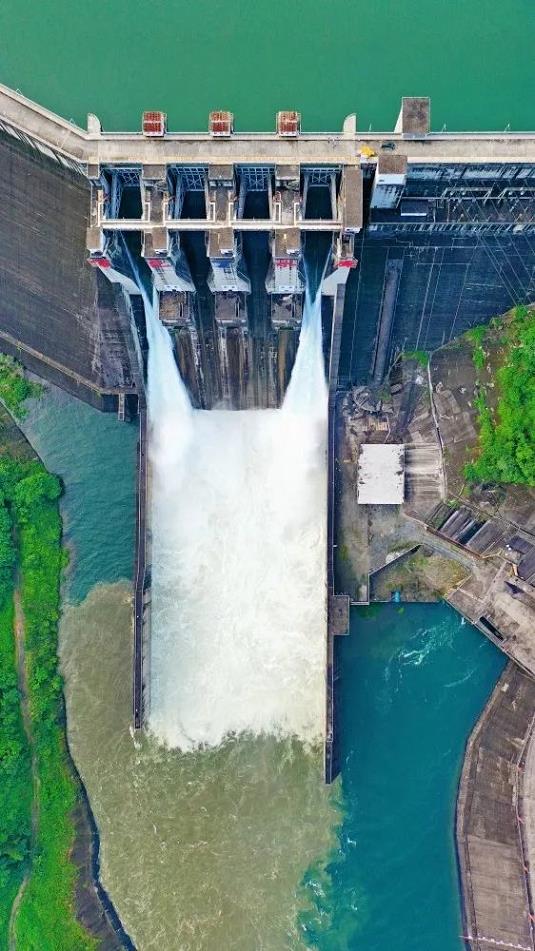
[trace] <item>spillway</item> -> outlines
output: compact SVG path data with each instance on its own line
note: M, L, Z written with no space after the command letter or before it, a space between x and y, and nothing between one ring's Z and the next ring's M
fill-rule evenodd
M148 385L152 514L152 584L149 727L163 744L183 751L220 745L229 735L295 736L310 744L323 740L325 708L326 562L326 457L327 393L322 354L321 293L314 299L307 295L298 351L286 397L280 410L193 410L175 363L170 336L157 317L156 303L146 300L149 348Z

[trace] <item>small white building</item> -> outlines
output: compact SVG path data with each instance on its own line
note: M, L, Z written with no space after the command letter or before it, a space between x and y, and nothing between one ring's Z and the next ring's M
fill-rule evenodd
M357 503L362 504L378 504L401 505L404 500L404 446L399 444L361 444L358 461L357 488Z

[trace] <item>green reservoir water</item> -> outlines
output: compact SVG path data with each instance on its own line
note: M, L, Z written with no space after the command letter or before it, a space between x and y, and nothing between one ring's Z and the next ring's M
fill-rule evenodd
M100 6L85 0L4 0L0 6L0 80L83 125L88 111L96 112L107 129L138 129L142 109L161 108L168 112L171 129L206 129L208 111L217 107L234 110L238 129L272 129L276 109L300 108L307 129L339 129L346 113L357 112L361 128L393 129L401 95L430 95L433 100L433 126L439 130L445 122L449 129L524 129L535 125L530 105L535 91L533 64L534 9L532 0L356 0L342 5L331 0L200 0L117 0Z
M211 755L187 759L158 748L147 738L135 743L130 731L132 545L134 525L135 428L102 416L50 388L26 421L26 430L49 467L64 478L63 516L71 558L60 637L72 747L101 829L103 880L138 948L162 951L277 951L305 947L336 951L460 951L460 908L453 836L455 795L464 744L503 665L503 658L484 638L444 606L384 607L375 614L352 613L352 634L342 643L342 781L329 791L322 786L320 752L269 740L228 744ZM0 80L83 124L87 111L97 112L106 128L138 128L142 108L166 108L171 128L204 128L210 108L233 108L238 128L271 128L277 108L299 108L307 129L339 128L346 113L357 111L361 128L393 129L401 95L431 95L434 129L533 128L535 14L532 0L403 0L358 0L345 6L322 0L246 4L241 1L118 0L105 6L62 0L4 0L0 7Z

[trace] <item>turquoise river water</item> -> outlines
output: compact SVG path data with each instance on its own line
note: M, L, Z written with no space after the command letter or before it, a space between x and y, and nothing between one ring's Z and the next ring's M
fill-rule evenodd
M131 595L136 427L117 423L50 388L29 415L25 429L49 467L65 479L63 512L71 559L61 632L71 742L101 829L103 879L139 949L270 951L307 947L335 951L461 951L461 924L453 834L455 796L464 744L503 665L502 655L445 606L385 606L375 612L353 612L351 635L343 643L342 724L342 783L327 791L322 785L320 755L295 743L260 740L228 743L208 756L177 757L146 738L139 744L130 735ZM142 108L165 108L172 128L203 128L210 108L233 108L239 128L271 128L276 108L301 108L306 129L339 128L346 113L357 111L360 127L393 128L401 95L432 95L434 129L531 128L535 81L532 60L535 20L532 0L404 0L358 0L346 6L318 0L257 2L206 0L118 0L102 8L87 2L4 0L0 7L0 80L83 124L87 110L98 113L107 128L137 128Z
M461 925L453 831L456 788L466 739L503 665L503 658L480 634L445 606L386 606L353 613L351 636L343 641L342 723L342 784L329 791L322 789L319 757L269 740L227 745L207 761L191 756L187 765L146 741L136 747L129 733L131 640L129 587L118 579L131 576L134 518L133 489L136 428L102 416L51 387L31 411L25 429L48 465L65 479L64 519L71 560L61 638L69 707L71 740L102 829L104 879L140 948L300 948L417 951L461 951Z

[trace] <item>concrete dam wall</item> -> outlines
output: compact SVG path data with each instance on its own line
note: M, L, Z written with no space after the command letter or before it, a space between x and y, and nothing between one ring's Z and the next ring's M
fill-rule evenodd
M20 360L27 368L101 410L116 412L123 393L127 412L136 412L138 395L143 386L142 364L145 347L144 315L140 297L131 295L121 282L109 282L102 270L87 266L86 234L90 211L90 184L82 174L65 168L31 148L0 134L0 348ZM248 234L244 242L244 256L251 278L251 293L239 303L246 312L247 332L238 326L218 327L214 321L214 296L208 286L208 265L202 233L190 233L184 243L196 290L187 304L191 311L187 326L169 326L175 340L177 360L195 406L209 408L224 401L236 408L279 406L287 385L297 346L298 328L273 329L265 280L269 254L267 235ZM131 278L128 258L118 247L115 256L122 271ZM172 309L174 301L162 301L162 311Z
M382 377L399 351L434 350L475 325L486 322L515 305L535 300L535 163L507 165L428 165L409 168L402 184L388 186L400 189L396 197L389 195L390 207L381 206L376 184L369 177L364 180L365 226L354 242L358 268L351 273L347 284L339 381L342 386L368 383ZM396 284L393 295L388 293L393 272Z
M399 350L431 349L517 303L531 302L535 294L535 167L534 163L408 165L401 155L385 152L362 170L362 227L349 232L351 257L344 309L339 375L340 386L381 380ZM142 377L140 353L144 348L144 314L120 237L115 231L104 256L95 258L105 266L88 267L87 239L95 188L80 170L68 168L29 145L0 133L0 341L3 349L17 357L30 369L103 410L135 413ZM265 276L291 259L279 258L262 219L259 231L251 230L268 199L268 178L263 179L257 192L245 189L244 209L246 230L240 238L238 267L246 277L245 291L229 292L213 289L213 266L202 230L187 230L191 222L203 223L205 197L197 184L182 196L185 230L180 239L181 266L189 275L188 291L162 290L161 312L175 339L177 360L195 406L210 408L224 401L235 408L280 406L296 354L303 283L283 299L269 293ZM307 172L300 186L305 222L323 229L347 185L340 170L331 169L315 189ZM306 232L291 263L302 275L304 254L319 237L333 248L333 267L345 263L333 220L333 231ZM124 218L127 234L148 279L156 273L139 231L132 232L132 220ZM119 188L116 225L139 200L140 178ZM327 306L325 334L329 337L329 310Z
M89 185L85 179L29 149L2 136L0 140L0 348L16 357L31 370L100 409L116 411L118 392L133 393L135 384L129 302L120 288L109 283L103 276L86 266L85 234L89 208Z
M209 265L202 233L189 233L182 244L195 287L195 292L187 303L192 312L188 326L169 327L175 343L178 364L195 407L211 408L222 402L237 409L276 407L280 405L290 377L298 342L298 328L275 329L271 321L269 296L264 285L269 258L267 235L253 233L244 236L243 256L251 284L251 292L239 299L239 307L243 309L243 324L222 325L216 321L214 295L209 286ZM167 306L165 292L161 299L161 308ZM235 299L229 299L228 306L235 307Z

